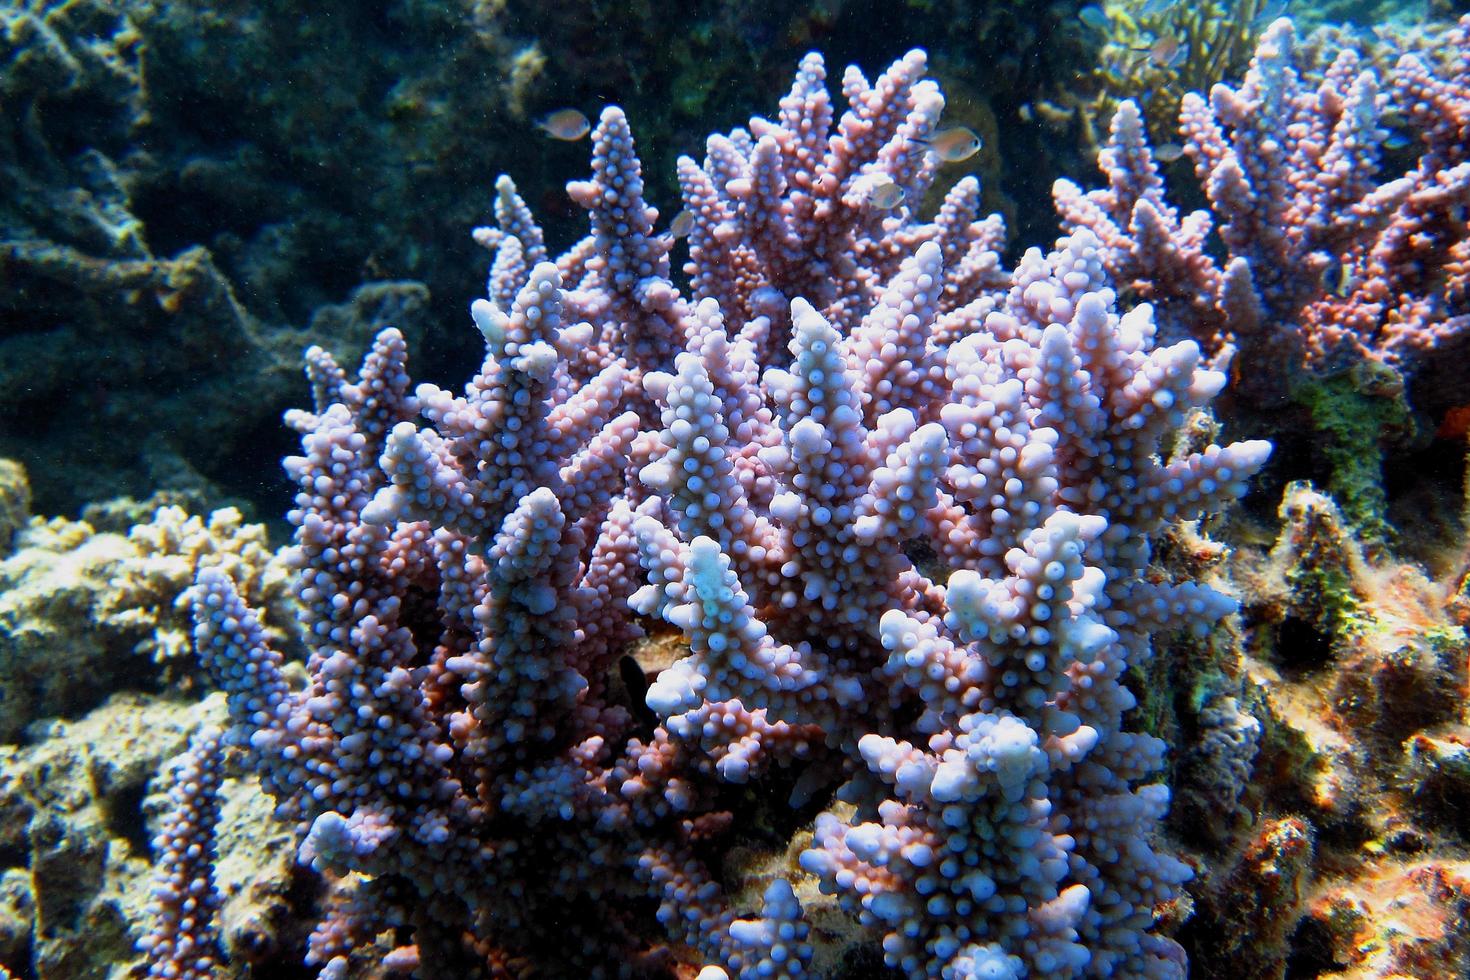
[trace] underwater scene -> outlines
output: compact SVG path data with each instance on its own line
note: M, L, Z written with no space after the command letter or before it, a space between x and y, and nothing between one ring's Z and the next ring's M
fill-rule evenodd
M923 980L1470 978L1470 0L750 0L572 0L0 0L0 980Z

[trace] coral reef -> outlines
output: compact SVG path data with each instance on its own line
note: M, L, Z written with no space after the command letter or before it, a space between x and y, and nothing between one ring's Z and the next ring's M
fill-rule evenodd
M97 530L87 521L30 517L13 536L14 551L0 561L0 741L15 741L33 720L48 717L77 717L118 689L150 690L194 674L189 614L180 598L201 567L224 567L261 607L282 649L295 650L298 644L285 567L275 562L262 525L244 525L237 510L216 510L206 521L175 506L162 506L144 523L133 525L126 534ZM14 467L12 487L23 488L24 471ZM18 488L8 498L23 503L26 495ZM20 517L19 502L10 515Z
M152 890L150 841L163 800L150 795L168 786L169 758L184 749L192 731L223 716L224 706L217 697L201 704L173 702L146 695L120 693L77 722L48 722L34 730L34 745L0 747L0 816L7 867L0 875L0 965L16 976L50 980L121 978L145 961L134 949L144 932ZM224 901L221 922L234 963L248 962L247 949L262 936L281 932L280 913L292 876L288 839L260 808L258 792L236 779L226 779L221 794L224 815L218 831L223 842L219 876Z
M1470 934L1453 911L1465 902L1464 809L1470 787L1464 765L1470 637L1452 617L1452 597L1465 552L1441 582L1430 578L1419 564L1382 551L1369 558L1332 499L1306 485L1289 486L1280 509L1281 531L1270 548L1242 544L1229 559L1229 578L1242 595L1243 661L1259 734L1251 802L1256 825L1216 839L1209 880L1197 886L1195 916L1183 936L1251 936L1249 945L1226 946L1202 938L1190 944L1203 975L1279 975L1290 968L1325 976L1451 976L1463 972Z
M488 353L461 397L426 384L409 396L402 335L381 332L355 383L321 349L307 352L315 410L290 414L304 451L285 463L297 486L295 566L311 644L308 687L293 692L255 616L222 569L203 568L192 594L200 659L230 700L229 744L241 746L313 868L341 878L305 956L331 978L370 966L369 937L394 931L384 967L496 973L511 961L597 971L612 956L662 972L681 948L739 977L806 975L810 931L787 875L773 878L747 918L729 904L701 851L731 825L721 794L792 767L799 798L856 803L849 820L823 813L800 865L881 941L885 960L909 975L1073 976L1086 969L1182 976L1183 951L1149 927L1191 872L1150 842L1169 795L1155 780L1165 743L1127 728L1126 671L1149 660L1153 632L1205 631L1235 604L1196 581L1141 576L1160 530L1233 501L1270 450L1262 441L1157 455L1224 384L1190 340L1157 349L1148 308L1118 315L1090 232L1029 252L1012 274L998 268L996 220L979 218L976 182L957 183L933 223L914 215L938 168L926 145L944 105L916 50L871 82L848 68L839 119L819 56L807 56L777 118L709 140L707 160L678 163L690 227L689 299L675 288L623 112L609 107L594 132L593 177L567 189L590 214L592 234L552 264L527 206L502 178L489 294L471 307ZM198 779L177 799L159 879L164 903L149 942L161 974L183 972L212 941L206 910L212 875L187 845L212 838ZM609 681L619 649L637 632L628 605L682 630L691 653L660 672L643 697L659 723L643 734ZM536 910L594 905L574 944ZM927 578L903 552L912 539L927 542L937 579ZM874 199L888 185L902 191L896 214Z
M446 375L474 357L473 345L449 330L420 344L426 322L452 320L482 272L461 231L480 220L484 177L512 166L558 238L570 236L577 214L561 192L561 182L583 156L581 149L549 141L526 153L535 115L565 106L594 107L619 91L658 150L659 198L675 197L673 156L702 137L709 116L729 118L744 109L749 84L775 81L814 39L866 51L875 37L869 8L838 4L810 9L700 1L680 7L686 28L678 45L661 41L666 12L656 3L547 6L519 1L390 2L365 13L351 2L230 4L27 0L0 8L0 177L9 189L0 206L0 454L24 460L46 511L71 515L94 499L167 487L197 490L211 507L250 500L271 514L284 483L257 480L289 446L273 422L291 402L298 351L312 342L354 357L384 325L403 329L430 366ZM978 61L988 65L965 121L991 114L987 101L1052 79L1074 48L1047 40L1067 7L956 0L907 20L914 43L934 44L957 77ZM988 168L1034 201L1043 193L1035 169L988 155ZM1029 152L1050 152L1039 138Z
M1057 181L1054 196L1065 227L1090 227L1104 243L1104 263L1128 294L1153 303L1166 336L1190 336L1231 363L1233 410L1249 431L1289 429L1279 415L1292 412L1308 438L1289 442L1285 458L1311 460L1305 476L1327 471L1326 482L1359 530L1374 540L1386 538L1383 460L1421 445L1417 432L1437 429L1470 383L1470 290L1466 290L1470 177L1463 138L1470 107L1470 62L1464 61L1469 18L1448 34L1453 55L1431 60L1406 51L1384 79L1351 48L1341 49L1315 86L1305 78L1292 23L1281 19L1266 31L1242 83L1184 97L1179 116L1184 146L1211 209L1183 214L1166 200L1166 185L1135 104L1125 101L1114 116L1109 146L1098 158L1109 187L1085 193L1069 180ZM1411 137L1403 170L1387 160L1390 112ZM1226 253L1218 259L1207 244L1217 235Z
M1470 542L1469 23L1313 33L1254 15L1271 4L1108 3L1106 39L1074 5L907 0L900 36L925 44L873 78L808 54L773 115L702 139L812 42L868 60L899 15L858 4L688 5L673 44L658 4L533 6L516 0L316 6L30 0L0 10L0 177L20 191L0 202L0 447L30 465L0 464L0 975L47 978L319 976L954 977L1448 977L1470 970ZM1071 96L1112 115L1099 190L1054 186L1064 234L1051 248L1006 251L1007 226L1042 241L1025 198L1075 152L1037 117ZM271 498L276 411L296 399L292 364L305 344L312 409L286 413L302 449L286 459L295 543L273 557L265 531L220 502ZM593 122L591 177L559 187L586 147L527 137L540 111L602 103L627 95ZM985 137L973 164L945 164L931 137L960 123ZM428 329L483 281L469 331ZM1098 42L1120 79L1076 80ZM591 227L561 254L581 210Z

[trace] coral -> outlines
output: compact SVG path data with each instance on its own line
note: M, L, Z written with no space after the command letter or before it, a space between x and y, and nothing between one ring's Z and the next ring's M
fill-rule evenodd
M149 830L156 807L147 797L150 788L166 783L168 758L181 750L202 721L222 715L223 705L217 698L202 705L187 705L134 694L120 694L80 720L38 725L31 746L0 748L0 823L10 866L0 881L0 963L15 974L45 980L121 976L142 961L133 949L146 925L151 890ZM286 855L258 817L252 821L225 820L229 839L223 870L242 860L251 870L221 875L227 887L226 923L251 917L241 905L241 878L260 888L283 872ZM239 783L231 780L224 795L227 814L238 811Z
M16 535L26 526L30 518L31 494L26 472L20 464L12 460L0 459L0 559L8 557L12 551Z
M298 642L283 568L273 560L261 525L244 525L234 509L218 510L206 521L174 507L162 507L149 523L134 525L127 535L95 531L88 522L34 517L15 537L16 551L0 561L0 741L14 741L33 720L50 716L76 717L119 688L147 689L191 670L188 609L179 601L200 567L222 566L238 576L243 588L262 605L283 649L294 650Z
M1465 920L1470 911L1470 865L1463 861L1410 861L1388 865L1365 881L1348 884L1330 883L1313 899L1309 913L1312 924L1330 939L1330 954L1322 958L1344 969L1319 976L1375 978L1464 975L1470 968L1470 931Z
M688 549L647 518L635 527L655 584L633 600L687 630L694 655L661 674L648 697L676 734L691 723L682 714L709 700L763 706L776 718L824 727L828 741L852 748L897 799L854 788L880 822L817 820L817 841L802 863L840 895L855 878L870 881L843 903L886 932L886 958L916 976L958 957L1023 958L1033 975L1066 975L1089 960L1127 970L1168 963L1166 945L1110 946L1100 939L1109 926L1162 899L1187 873L1170 859L1135 850L1148 871L1089 858L1110 849L1102 840L1034 844L1037 862L1071 861L1072 886L1015 876L1018 859L1002 849L977 871L929 869L929 857L971 849L967 820L1021 849L1037 830L1033 814L1051 814L1056 829L1108 821L1067 788L1072 778L1116 787L1109 801L1133 841L1164 798L1159 786L1133 790L1128 783L1152 770L1160 744L1119 730L1119 717L1134 701L1118 681L1128 662L1147 659L1147 643L1126 633L1135 613L1093 619L1095 604L1127 609L1156 602L1203 625L1230 607L1206 590L1149 583L1129 597L1119 569L1147 554L1138 529L1205 509L1220 498L1194 495L1195 469L1227 475L1209 493L1229 495L1265 455L1259 443L1217 448L1170 463L1171 477L1147 475L1156 441L1224 379L1193 370L1193 346L1147 353L1147 313L1118 319L1089 288L1087 236L1022 261L1009 304L990 314L982 331L949 348L938 406L923 397L926 321L940 315L924 292L943 283L928 267L941 251L924 245L900 271L872 314L846 340L806 303L793 303L792 370L765 374L780 415L779 440L760 454L761 469L740 477L741 442L732 440L719 405L750 402L709 359L680 354L677 376L652 379L668 395L662 448L642 478L663 495ZM1182 498L1138 512L1126 494L1105 489L1090 461L1106 456L1144 485L1176 479ZM880 543L927 535L953 571L946 594ZM1154 875L1161 895L1130 897L1111 910L1098 900L1115 876ZM1159 401L1179 414L1136 424L1126 420L1153 383L1178 386ZM897 739L883 702L899 718L922 705L917 728L933 754ZM914 381L880 367L875 352L909 349ZM757 484L769 470L776 490L751 518L742 484ZM1109 432L1143 428L1157 435L1128 441L1132 462L1120 463ZM1136 369L1139 393L1119 402L1109 386ZM913 312L897 337L884 313L900 305ZM919 426L906 405L925 406L944 422ZM1077 516L1081 483L1103 505ZM1090 678L1086 697L1073 684L1084 672ZM1000 909L1028 910L1011 925ZM989 507L969 512L959 502L979 500ZM1027 401L1020 379L1038 378ZM946 895L924 912L921 896ZM1125 359L1091 360L1102 349Z
M847 819L824 812L800 864L882 943L885 961L909 974L1074 976L1086 971L1183 975L1183 951L1150 927L1190 870L1154 843L1169 791L1155 780L1166 745L1128 728L1127 668L1149 660L1152 634L1178 628L1202 635L1235 604L1187 576L1143 575L1161 530L1233 502L1270 450L1262 441L1169 450L1186 419L1224 386L1192 341L1157 347L1149 308L1117 313L1092 234L1082 231L1001 271L998 221L979 218L977 182L959 181L932 223L915 217L939 163L927 147L944 101L915 50L870 82L854 67L841 79L847 109L834 109L821 57L807 55L777 117L709 140L705 162L680 159L679 180L689 215L689 299L676 288L624 112L607 107L593 133L593 178L567 186L590 217L591 234L554 262L513 182L498 182L497 227L475 235L496 251L485 298L470 307L487 354L461 396L424 383L410 395L403 336L382 331L354 381L320 348L306 353L315 408L287 415L303 446L285 465L298 488L291 556L311 650L306 688L290 688L277 650L225 570L203 567L192 592L198 656L231 705L228 733L298 836L300 857L333 884L305 958L331 978L371 965L497 972L516 959L554 970L600 970L614 958L665 970L672 947L740 977L804 976L815 951L795 888L778 875L746 911L732 906L702 856L735 822L719 801L728 790L798 769L793 798L856 802ZM684 632L690 653L661 671L644 696L658 723L640 734L609 680L622 649L637 633L628 605ZM151 942L172 950L203 933L163 914ZM210 811L192 799L174 835L206 838ZM923 539L948 584L925 578L903 550ZM890 184L904 193L892 210L873 195ZM387 929L399 945L368 945Z
M1409 52L1386 79L1363 67L1355 50L1343 49L1315 89L1301 78L1291 21L1282 19L1266 30L1240 87L1216 84L1207 96L1188 94L1179 109L1184 148L1212 210L1182 215L1169 203L1136 106L1125 102L1114 117L1108 149L1098 157L1110 187L1085 194L1069 181L1058 181L1054 196L1066 227L1091 227L1105 244L1104 263L1128 291L1157 304L1166 335L1192 335L1209 351L1234 346L1236 393L1259 399L1286 392L1304 361L1318 371L1332 371L1370 358L1413 378L1420 373L1434 382L1415 391L1416 408L1442 410L1437 392L1465 384L1463 353L1470 317L1465 284L1466 204L1470 199L1470 169L1458 138L1470 100L1464 40L1470 21L1464 19L1449 40L1462 57L1434 67ZM1385 165L1383 115L1391 108L1401 113L1414 139L1413 165L1395 179ZM1213 227L1226 248L1225 260L1217 262L1204 247Z
M555 265L532 268L508 315L482 300L474 313L489 346L485 366L460 399L427 384L407 395L406 347L396 331L382 334L355 384L321 351L308 357L319 410L293 415L305 452L288 463L299 485L295 563L313 645L311 684L302 692L288 691L275 653L224 572L206 568L195 590L196 642L208 671L231 694L232 742L249 743L252 765L303 838L301 854L317 871L366 875L344 880L309 945L308 962L338 972L371 950L358 944L392 921L417 925L414 956L468 967L475 952L461 934L474 928L493 946L554 963L598 963L609 947L636 946L638 937L615 918L586 918L587 943L569 943L535 929L540 909L664 892L664 902L715 898L689 849L700 811L679 775L686 764L672 745L624 743L630 720L624 707L604 701L611 656L632 635L623 610L631 559L627 505L612 503L637 416L618 412L628 371L615 361L574 383L575 362L562 361L564 291ZM718 947L724 960L737 948L732 916L714 910L708 926L730 932ZM406 901L414 893L432 898L433 919L422 919ZM477 528L500 529L483 553L469 547ZM419 431L408 419L420 409L440 427ZM421 655L415 636L430 640Z
M111 591L98 605L97 621L120 631L135 630L146 637L133 650L150 655L156 663L176 665L192 652L192 638L185 593L200 568L210 567L222 569L255 604L269 611L266 618L275 631L274 641L283 648L292 649L300 642L288 597L287 571L271 551L264 526L243 524L240 513L232 507L212 512L206 520L175 505L159 508L148 522L133 524L126 535L137 556L123 563L110 578Z
M1165 194L1173 175L1158 163L1137 104L1121 103L1099 162L1108 187L1084 192L1067 180L1054 185L1055 203L1066 228L1090 228L1103 242L1103 263L1127 295L1154 303L1163 336L1193 336L1231 376L1226 409L1245 433L1268 433L1282 445L1274 485L1307 478L1328 490L1373 559L1395 545L1395 476L1431 449L1429 432L1452 433L1452 417L1469 377L1470 320L1463 254L1470 241L1470 168L1462 137L1470 103L1470 65L1463 56L1470 18L1441 34L1446 49L1403 47L1392 64L1382 40L1372 52L1377 69L1352 45L1338 47L1324 66L1322 47L1300 49L1292 22L1282 18L1265 31L1243 80L1184 97L1179 114L1183 145L1209 209L1185 214ZM1404 508L1423 509L1434 490L1424 485Z
M222 774L221 731L209 728L195 734L186 753L175 763L169 774L169 805L162 829L152 844L157 854L149 915L157 928L139 942L139 948L149 960L149 977L206 980L216 975L222 964L217 923L221 899L212 874L217 855L215 842Z
M1464 842L1466 698L1470 637L1453 618L1454 573L1433 576L1382 544L1366 550L1331 498L1303 483L1288 487L1279 512L1281 528L1269 551L1253 543L1240 546L1228 562L1229 577L1242 597L1245 672L1259 729L1257 760L1245 802L1253 810L1254 831L1216 842L1208 879L1195 888L1196 916L1182 937L1197 952L1206 975L1227 970L1271 974L1286 966L1330 976L1453 976L1460 968L1467 938L1461 921L1444 914L1464 900L1463 872L1456 857ZM1243 926L1261 940L1245 950L1203 938L1234 935Z
M1084 148L1095 154L1103 141L1100 135L1122 101L1134 101L1147 111L1151 137L1160 145L1172 142L1180 103L1187 92L1201 90L1222 79L1238 77L1246 68L1261 26L1261 16L1271 4L1263 0L1227 3L1214 0L1198 3L1146 3L1135 0L1110 0L1098 6L1107 20L1093 71L1059 103L1040 107L1040 111L1054 117L1074 117Z

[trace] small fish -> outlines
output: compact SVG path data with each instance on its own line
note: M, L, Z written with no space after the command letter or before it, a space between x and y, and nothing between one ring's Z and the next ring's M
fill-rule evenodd
M645 672L633 657L624 654L618 662L618 674L628 695L628 703L634 713L648 724L656 724L658 719L652 710L647 707L646 700L649 685Z
M1412 143L1411 137L1406 133L1395 130L1388 133L1387 137L1383 140L1381 145L1387 150L1394 151L1405 149Z
M1139 11L1140 16L1145 17L1152 17L1161 14L1174 5L1177 0L1145 0Z
M580 140L589 132L591 127L588 118L581 112L572 108L566 108L551 113L537 120L534 124L551 138L568 142Z
M873 192L867 198L867 202L882 212L888 212L904 203L904 188L899 187L891 181L886 181L873 187Z
M676 214L670 223L669 232L672 238L676 240L687 237L692 229L694 222L694 215L690 210L686 209Z
M1290 0L1270 0L1261 10L1251 23L1252 30L1260 31L1282 16L1286 14L1290 6Z
M1359 284L1358 278L1351 266L1333 257L1324 266L1321 278L1321 286L1327 292L1341 298L1346 298L1354 292Z
M1154 151L1154 155L1157 160L1162 163L1167 164L1174 162L1181 158L1183 154L1183 148L1180 144L1170 142L1158 146Z
M1336 291L1336 287L1344 272L1343 267L1339 260L1331 256L1327 256L1321 268L1319 280L1319 284L1325 292L1332 293Z
M937 132L927 139L914 138L916 142L929 146L942 162L949 163L964 161L974 155L982 147L983 142L979 136L967 127L954 127Z
M1147 47L1131 48L1135 52L1146 52L1150 62L1159 67L1166 68L1176 67L1188 58L1189 46L1183 43L1177 36L1166 34L1152 41Z
M1100 6L1091 4L1084 7L1079 11L1078 18L1081 23L1089 29L1105 33L1109 28L1109 20L1106 14Z

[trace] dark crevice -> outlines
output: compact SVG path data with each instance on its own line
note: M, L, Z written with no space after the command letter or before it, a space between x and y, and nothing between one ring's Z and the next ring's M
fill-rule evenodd
M112 836L126 840L134 854L151 861L153 857L152 843L143 814L143 805L148 785L146 781L137 784L120 787L101 800L107 826Z
M1275 645L1277 666L1286 674L1298 676L1320 670L1330 665L1333 659L1333 641L1331 635L1320 630L1302 617L1288 616L1278 625Z
M1347 964L1334 961L1332 935L1325 923L1311 917L1303 917L1289 939L1289 951L1285 973L1285 980L1306 980L1345 969Z

